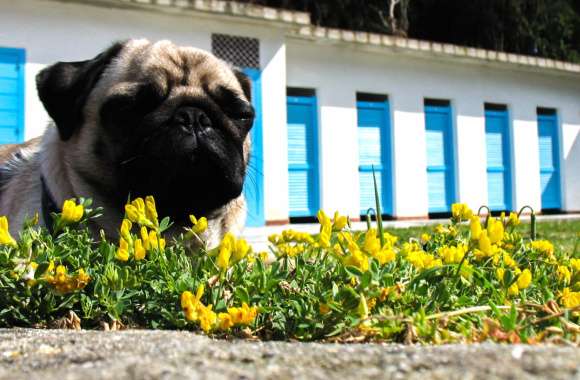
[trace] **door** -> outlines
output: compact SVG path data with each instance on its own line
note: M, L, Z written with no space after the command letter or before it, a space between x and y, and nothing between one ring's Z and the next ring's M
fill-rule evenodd
M392 193L390 151L391 153L390 134L389 105L387 100L382 101L357 101L359 160L360 215L365 215L369 208L376 209L373 175L373 166L375 173L378 191L380 198L382 213L392 215Z
M538 114L538 127L539 147L540 169L541 197L542 209L561 209L561 195L559 162L560 160L559 149L558 126L557 113L553 110L546 110Z
M303 95L299 96L287 96L288 137L289 203L289 211L290 217L310 217L316 215L319 207L318 172L317 131L317 114L316 97L312 95Z
M261 77L259 69L251 68L247 68L242 71L252 80L252 102L255 109L255 117L254 124L251 131L251 142L252 140L251 152L244 187L244 193L247 204L247 211L246 226L253 227L262 226L265 224L264 205L264 200L263 153L262 121L261 104Z
M8 144L23 142L24 128L24 73L25 53L24 49L0 48L0 144Z
M509 118L507 108L503 107L494 107L492 110L486 107L485 114L486 147L487 155L487 169L488 207L493 211L498 211L511 210L512 206L511 175L510 145L509 128Z
M451 110L449 102L437 101L435 102L426 102L425 107L426 136L427 154L427 169L429 213L433 213L450 212L455 197L454 168L453 141L451 119Z

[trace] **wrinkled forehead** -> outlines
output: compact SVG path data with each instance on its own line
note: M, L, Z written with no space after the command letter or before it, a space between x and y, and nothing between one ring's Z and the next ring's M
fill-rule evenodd
M116 71L120 77L117 81L122 82L153 83L166 94L170 93L174 88L181 88L180 92L187 91L193 95L197 92L203 92L215 90L219 87L225 87L241 97L245 98L240 84L228 64L220 60L211 54L203 50L191 47L180 47L168 41L160 41L152 44L145 40L133 40L128 42L115 63L120 66Z

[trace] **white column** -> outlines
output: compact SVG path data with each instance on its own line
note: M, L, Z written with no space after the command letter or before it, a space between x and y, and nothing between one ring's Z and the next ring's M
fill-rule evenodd
M563 210L569 212L580 212L580 114L577 107L567 107L559 111L559 117L561 125L561 146L563 156L561 168L561 174L563 186Z
M535 105L526 103L516 104L509 109L512 122L512 129L511 140L513 149L512 154L513 159L512 168L512 186L514 197L514 209L518 210L525 205L529 205L537 211L541 210L541 193L540 184L539 151L537 118L537 114Z
M459 99L454 104L454 115L456 115L455 153L457 165L457 180L458 198L459 202L468 204L472 209L477 210L481 205L486 205L488 201L487 192L487 157L485 131L484 102Z
M319 111L319 158L321 207L328 213L338 212L355 217L359 217L358 145L357 130L356 96L355 92L344 91L329 84L317 92Z
M283 221L288 220L289 212L288 175L286 88L286 47L283 39L272 41L262 39L262 115L264 171L264 189L265 217L266 221Z
M36 85L36 75L47 65L29 62L27 62L25 66L25 108L24 113L25 117L24 124L24 141L28 140L43 134L48 125L50 118L44 108L38 96Z
M420 217L426 217L428 213L428 193L426 167L426 144L425 121L423 99L415 94L395 94L391 97L392 103L393 122L394 176L393 186L394 202L394 213L397 218Z

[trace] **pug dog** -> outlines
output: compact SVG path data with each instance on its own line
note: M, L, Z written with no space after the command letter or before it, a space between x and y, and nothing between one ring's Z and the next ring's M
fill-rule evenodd
M178 46L168 41L151 42L140 39L115 43L93 59L77 62L59 62L42 70L36 78L39 97L53 122L42 137L20 146L8 146L0 150L0 215L8 216L12 235L16 234L25 219L39 212L41 225L50 226L50 211L57 211L66 199L84 197L93 199L94 205L104 207L103 216L90 223L96 235L102 229L108 235L117 236L127 199L154 195L160 216L169 216L175 223L174 230L187 225L190 214L208 219L208 242L215 245L226 231L239 232L245 221L245 203L242 192L250 150L249 134L255 116L251 101L251 82L244 74L207 52L196 48Z

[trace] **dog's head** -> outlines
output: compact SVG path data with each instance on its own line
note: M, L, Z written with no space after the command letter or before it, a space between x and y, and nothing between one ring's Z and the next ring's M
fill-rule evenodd
M69 155L67 164L97 191L109 199L122 203L130 196L154 195L161 213L182 220L189 213L207 216L241 194L249 155L249 132L254 120L254 110L250 102L251 83L245 75L209 53L195 48L177 46L167 41L152 43L145 40L132 40L116 44L93 59L80 62L60 62L43 70L36 79L40 98L57 127L65 152Z

